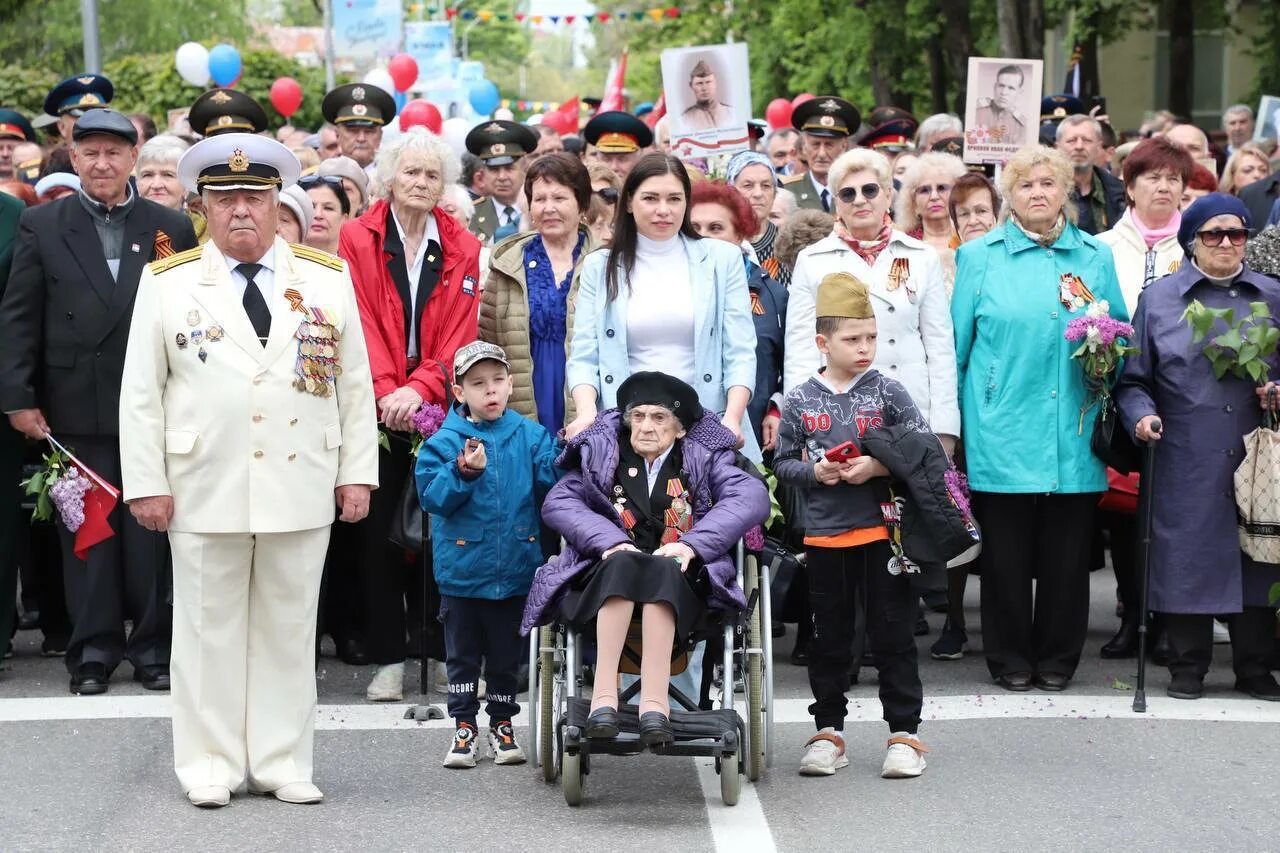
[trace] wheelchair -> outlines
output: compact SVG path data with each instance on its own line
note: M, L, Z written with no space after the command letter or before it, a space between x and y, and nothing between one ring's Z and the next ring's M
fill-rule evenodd
M770 727L773 716L772 636L769 570L739 542L736 549L737 579L748 603L745 611L708 611L713 636L717 631L723 640L723 657L715 666L721 685L714 709L706 711L672 684L668 687L675 740L657 750L666 755L714 757L724 804L732 807L739 801L742 774L754 783L772 762ZM639 680L619 693L619 735L610 739L588 739L584 733L590 706L590 690L584 690L582 653L584 636L559 620L531 633L529 654L532 679L529 703L532 760L548 784L559 780L567 805L580 806L593 755L628 756L644 752L637 733L638 708L628 702L639 693ZM708 635L696 632L674 648L672 676L684 671L690 648ZM640 646L629 634L619 671L639 674ZM745 721L736 702L739 692L745 694Z

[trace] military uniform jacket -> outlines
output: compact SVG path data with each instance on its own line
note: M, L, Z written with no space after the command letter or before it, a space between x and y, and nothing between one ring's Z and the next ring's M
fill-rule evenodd
M331 524L335 517L334 487L355 484L377 485L377 432L371 375L353 287L344 263L335 256L275 239L274 291L267 301L273 317L266 347L258 341L222 253L213 243L152 265L142 276L129 341L120 405L124 500L170 494L174 500L173 530L198 533L270 533L313 529ZM337 330L336 357L342 368L329 397L319 396L294 387L300 342L296 335L304 317L285 295L288 289L300 294L303 308L320 309Z
M485 245L492 245L495 232L499 225L499 216L494 200L490 195L476 202L475 211L467 229Z
M781 187L791 192L796 197L798 209L824 210L820 192L816 191L809 173L806 171L792 176L783 178L781 182Z

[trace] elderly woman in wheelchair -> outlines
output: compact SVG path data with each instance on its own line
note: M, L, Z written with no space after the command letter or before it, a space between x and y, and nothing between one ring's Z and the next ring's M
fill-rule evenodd
M655 371L632 374L618 389L618 408L601 413L592 425L571 440L559 464L569 473L550 491L543 508L543 520L565 538L565 549L537 572L526 606L523 630L560 618L584 633L595 629L597 662L586 736L595 739L618 736L618 665L635 608L639 605L642 638L638 735L644 747L659 747L673 740L668 693L673 642L687 638L709 609L742 610L746 605L729 552L749 529L765 520L770 510L766 485L736 462L736 438L713 412L704 412L693 388L678 379Z

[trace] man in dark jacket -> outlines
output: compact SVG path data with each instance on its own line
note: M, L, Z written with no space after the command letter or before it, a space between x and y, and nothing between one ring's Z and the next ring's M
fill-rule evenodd
M126 117L110 109L95 109L80 116L73 130L71 156L84 186L80 192L22 214L9 282L0 305L0 408L17 431L37 441L50 433L111 484L121 483L118 426L119 393L134 298L144 263L197 245L188 217L136 196L128 181L136 160L136 129ZM105 693L110 674L126 654L134 665L134 678L150 689L169 689L170 618L166 605L167 542L164 535L143 530L120 504L108 518L116 536L91 548L86 561L74 556L74 535L60 526L65 586L73 630L66 657L72 693ZM126 646L123 622L127 617L134 623Z
M1251 226L1250 237L1254 236L1265 227L1272 208L1280 195L1280 169L1267 177L1243 188L1239 193L1239 197L1244 203L1249 213Z
M1100 124L1092 117L1085 115L1071 115L1062 120L1056 130L1056 147L1072 162L1075 183L1070 200L1076 205L1078 213L1077 225L1087 233L1093 235L1110 229L1118 222L1126 207L1124 184L1121 180L1095 165L1102 148L1102 132Z
M7 652L14 627L17 581L17 564L16 551L21 499L21 491L18 487L24 448L23 436L4 423L0 423L0 657ZM19 218L25 206L18 199L6 194L0 194L0 298L10 269Z

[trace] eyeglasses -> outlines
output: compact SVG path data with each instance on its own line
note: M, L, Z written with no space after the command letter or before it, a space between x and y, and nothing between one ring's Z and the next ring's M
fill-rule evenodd
M322 175L310 175L300 178L297 182L302 189L308 190L322 183L331 186L341 188L343 187L342 178L338 176Z
M840 189L836 194L839 201L846 204L851 204L856 200L860 191L863 198L869 201L875 199L880 193L882 188L877 183L870 183L859 187L845 187Z
M595 191L595 194L607 203L614 204L618 201L619 191L611 187L604 187Z
M1249 232L1247 228L1233 228L1229 229L1218 229L1201 231L1196 234L1206 247L1217 247L1222 245L1225 240L1229 240L1232 246L1243 246L1247 241Z
M932 196L935 192L940 196L945 196L949 193L951 186L947 184L940 184L936 185L921 185L916 188L916 194L925 197Z

